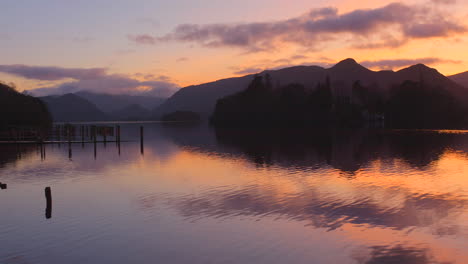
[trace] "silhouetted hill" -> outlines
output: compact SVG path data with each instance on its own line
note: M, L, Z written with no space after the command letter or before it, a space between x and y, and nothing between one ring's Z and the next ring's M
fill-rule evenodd
M315 89L307 89L303 84L291 84L277 88L273 88L271 76L267 74L265 77L257 75L245 90L218 100L210 122L217 126L245 127L260 126L338 126L351 127L371 125L380 127L385 126L392 128L462 128L468 112L465 102L458 100L460 95L466 96L466 92L455 90L458 86L449 87L439 86L444 79L435 74L429 82L422 78L420 82L411 81L407 80L398 85L393 85L387 95L357 81L352 84L350 91L345 90L346 86L335 87L327 77L324 83L319 83ZM345 68L357 75L364 72L368 70L355 65L350 60L336 66ZM433 72L433 70L422 66L416 66L404 70L401 74L417 70L422 76L424 71Z
M100 110L92 103L81 97L74 94L67 94L60 96L51 96L41 97L40 99L45 102L51 113L54 121L63 122L92 121L102 121L109 120L109 116Z
M111 118L115 121L132 121L147 120L151 117L151 112L147 109L137 104L131 104L117 111L111 113Z
M34 97L19 93L9 86L2 83L0 83L0 129L4 128L20 126L23 127L47 127L51 125L51 116L45 104L40 100Z
M457 74L450 76L448 76L448 78L462 86L468 89L468 71L466 72L465 72Z
M119 111L124 108L134 105L138 105L146 109L153 109L161 104L165 101L165 98L162 98L150 96L122 95L105 94L99 93L95 93L87 91L80 91L75 94L87 100L95 105L102 111L106 113L112 113L116 111Z
M312 90L316 88L319 83L325 83L327 77L329 77L332 91L334 95L345 96L351 96L353 84L359 81L361 85L378 92L387 97L391 88L400 85L405 81L423 82L433 87L438 87L446 90L461 100L468 103L467 90L441 74L436 70L421 64L412 66L396 72L392 71L373 71L366 68L359 64L354 59L347 59L328 69L317 66L299 66L276 70L262 72L260 75L264 76L268 73L271 77L272 85L274 89L295 83L304 86L306 90ZM255 75L249 75L242 77L225 79L214 82L183 88L154 110L154 115L159 117L167 113L178 111L191 111L199 113L204 117L208 117L214 110L217 100L244 90L253 79Z

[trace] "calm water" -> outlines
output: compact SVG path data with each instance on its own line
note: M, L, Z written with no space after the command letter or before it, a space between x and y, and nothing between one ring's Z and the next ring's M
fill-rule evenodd
M137 140L120 144L120 154L115 143L98 144L95 157L93 145L73 144L70 154L67 144L46 146L46 155L42 158L37 146L0 146L0 182L8 184L7 189L0 190L0 263L217 263L468 263L468 134L452 131L435 132L427 131L277 131L273 130L253 131L213 130L205 126L181 127L145 124L145 148L142 156L138 140L139 124L128 124L122 127L123 139ZM53 200L49 220L46 216L45 187L51 187Z

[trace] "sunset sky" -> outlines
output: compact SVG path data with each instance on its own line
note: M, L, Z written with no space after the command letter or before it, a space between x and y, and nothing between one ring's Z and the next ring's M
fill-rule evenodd
M2 12L0 19L0 81L15 83L19 91L42 88L38 94L73 91L81 89L115 93L131 92L136 93L145 92L165 96L170 95L179 87L293 65L319 65L327 67L345 58L352 57L365 66L375 69L396 69L422 62L448 75L468 71L468 6L464 0L418 0L401 2L386 0L246 0L229 1L209 0L82 0L78 1L58 0L4 0L0 5Z

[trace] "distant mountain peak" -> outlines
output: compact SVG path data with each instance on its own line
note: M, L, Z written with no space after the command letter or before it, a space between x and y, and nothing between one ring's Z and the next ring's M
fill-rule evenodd
M331 68L334 69L347 70L360 68L361 69L368 69L357 63L357 61L351 58L349 58L344 60L343 60L338 63L334 66Z
M352 58L349 58L345 59L337 63L335 66L353 66L358 65L357 61Z
M431 72L439 74L437 75L442 75L437 70L426 65L421 63L419 64L413 65L399 71L402 72L414 72L416 71L420 73L426 73Z

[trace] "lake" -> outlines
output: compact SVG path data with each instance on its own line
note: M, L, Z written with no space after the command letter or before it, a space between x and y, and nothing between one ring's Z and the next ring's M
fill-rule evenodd
M204 125L167 125L155 123L122 123L122 143L92 144L46 144L43 152L38 145L0 145L0 182L7 185L0 193L0 264L45 263L299 263L468 263L468 131L340 130L301 129L279 130L274 129L254 130L214 129ZM144 151L140 149L139 128L142 124L145 129ZM51 187L51 203L46 202L45 187Z

